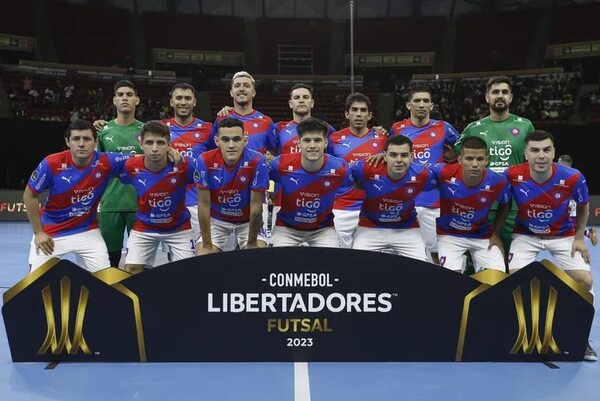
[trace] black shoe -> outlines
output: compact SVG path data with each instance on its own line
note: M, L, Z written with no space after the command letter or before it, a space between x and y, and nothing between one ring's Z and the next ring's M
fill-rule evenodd
M584 360L587 361L592 362L596 362L598 358L597 359L597 354L595 350L591 347L590 343L588 342L584 356Z

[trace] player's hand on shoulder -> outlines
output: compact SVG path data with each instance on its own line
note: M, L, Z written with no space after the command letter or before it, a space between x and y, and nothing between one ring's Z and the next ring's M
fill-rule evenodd
M183 161L183 157L181 155L178 151L171 147L168 148L167 154L168 160L173 163L178 164Z
M374 132L378 135L385 136L389 136L389 132L382 126L373 126L372 128Z
M233 108L229 106L224 106L217 114L218 117L224 117L230 115L233 110Z
M365 159L365 163L369 165L370 166L376 167L381 163L383 162L384 156L384 152L380 153L369 156Z
M93 125L96 130L96 131L100 131L106 126L107 122L106 120L95 120L93 123Z
M54 242L52 238L44 232L42 231L35 234L34 242L36 247L36 254L40 255L40 250L45 255L52 255L54 248Z

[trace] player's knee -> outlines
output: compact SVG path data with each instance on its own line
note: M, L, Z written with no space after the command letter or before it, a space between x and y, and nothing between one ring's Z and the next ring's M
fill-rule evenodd
M144 268L144 265L134 264L127 264L126 266L125 264L124 270L129 273L134 275L143 272Z
M583 287L588 291L591 291L593 286L593 280L591 274L583 274L576 277L576 281Z

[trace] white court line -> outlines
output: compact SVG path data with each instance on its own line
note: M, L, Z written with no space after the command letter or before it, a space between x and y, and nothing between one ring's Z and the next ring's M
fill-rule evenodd
M294 401L311 401L310 388L308 366L308 362L294 362Z

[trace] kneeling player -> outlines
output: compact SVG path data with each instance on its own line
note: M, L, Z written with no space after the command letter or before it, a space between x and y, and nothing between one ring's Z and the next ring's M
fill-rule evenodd
M229 236L233 233L240 248L247 249L267 246L266 239L258 233L262 226L262 205L264 194L268 187L268 176L265 157L261 154L246 147L247 139L244 133L243 121L233 118L225 118L220 123L215 141L219 148L203 153L198 159L198 169L201 173L198 192L198 212L201 235L196 248L196 255L202 255L222 251Z
M179 165L168 161L167 157L170 146L170 131L167 125L158 121L149 121L141 128L141 145L144 155L128 160L125 165L125 170L120 178L124 183L133 185L137 192L138 208L136 219L127 244L128 250L126 259L125 270L134 274L141 272L145 266L151 263L159 244L163 242L169 246L173 257L174 262L194 255L194 241L191 231L190 214L185 205L186 185L196 182L199 176L193 159L184 159Z
M269 177L282 187L282 205L277 217L272 239L274 247L298 246L306 242L309 246L326 247L339 247L339 241L333 225L333 203L338 188L350 186L352 183L348 166L342 159L329 155L323 155L327 145L328 126L320 120L311 117L300 122L297 127L300 153L280 155L269 164Z
M23 198L34 233L30 248L29 262L31 272L53 257L61 257L68 253L75 253L86 269L93 272L110 266L107 248L98 228L97 211L99 201L111 178L120 174L129 155L110 153L101 153L94 150L97 144L97 133L90 123L84 120L76 120L70 124L65 135L65 141L69 150L49 155L43 160L32 174L24 191ZM38 195L46 189L50 192L40 215Z

